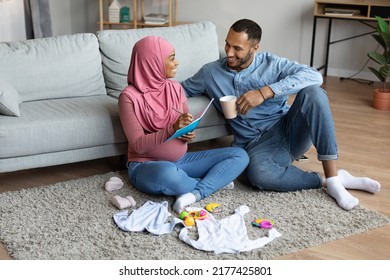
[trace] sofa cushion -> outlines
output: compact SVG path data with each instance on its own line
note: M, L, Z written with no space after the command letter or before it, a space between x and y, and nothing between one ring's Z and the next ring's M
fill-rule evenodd
M179 81L185 80L195 74L203 64L219 59L218 37L216 31L216 26L211 22L206 21L191 24L168 27L149 28L122 30L104 30L97 33L99 43L102 56L103 69L107 90L110 95L117 96L127 85L127 75L133 46L138 41L144 37L149 35L160 36L166 39L174 46L179 63L179 67L175 79Z
M89 34L80 34L22 41L16 42L6 42L0 43L0 77L13 85L19 94L23 102L27 101L69 97L99 95L106 95L104 80L102 75L101 58L96 35L87 33Z
M25 102L20 105L21 115L19 118L10 118L0 117L0 147L6 147L6 149L0 149L0 159L5 158L53 153L61 151L67 151L93 147L97 147L115 143L128 143L121 127L118 111L117 99L106 95L101 96L81 97Z
M20 116L20 111L19 106L21 102L20 97L18 93L14 87L7 82L1 79L0 80L0 114L10 116Z

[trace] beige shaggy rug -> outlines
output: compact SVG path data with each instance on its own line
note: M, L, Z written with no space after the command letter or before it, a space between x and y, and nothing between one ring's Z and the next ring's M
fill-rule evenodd
M281 237L277 238L260 249L234 254L218 254L197 250L177 238L182 226L176 226L171 234L155 236L147 232L124 232L117 227L113 219L114 214L120 212L111 202L111 198L115 195L125 196L130 195L135 199L138 208L148 201L160 202L167 201L169 205L169 211L175 216L171 208L174 201L171 197L156 197L142 194L129 184L114 193L109 193L103 188L110 177L119 176L126 182L128 177L125 171L120 171L39 187L0 194L0 239L8 252L14 259L28 260L37 259L60 260L65 259L71 260L128 259L147 260L145 259L166 260L175 259L188 260L192 259L213 260L223 259L236 260L272 259L276 257L383 226L389 223L389 218L374 211L359 206L351 211L344 211L322 190L312 190L287 193L257 191L237 181L234 190L222 190L191 206L204 208L207 203L216 202L223 206L223 211L213 216L219 220L231 215L236 208L246 204L251 211L244 216L249 238L254 239L267 235L267 231L251 225L252 220L264 217L275 221L274 227L281 233ZM196 226L191 231L196 237Z

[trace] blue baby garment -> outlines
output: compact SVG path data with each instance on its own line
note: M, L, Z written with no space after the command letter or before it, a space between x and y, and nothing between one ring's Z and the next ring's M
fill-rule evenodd
M182 220L176 218L172 218L171 222L166 222L168 217L172 215L168 212L168 202L156 203L151 201L147 201L144 205L139 208L135 210L128 216L128 210L125 210L113 215L113 219L119 228L125 231L142 231L146 230L151 233L155 235L160 235L164 234L171 233L174 227L178 224L184 225Z

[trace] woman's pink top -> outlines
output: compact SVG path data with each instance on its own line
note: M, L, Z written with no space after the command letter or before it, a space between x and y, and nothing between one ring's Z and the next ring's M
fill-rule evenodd
M187 142L177 139L175 139L165 142L169 137L175 133L173 126L173 123L165 128L154 132L148 132L144 130L137 118L134 111L134 107L131 100L124 91L119 98L119 109L122 126L128 141L128 161L133 161L142 162L156 160L164 160L174 162L181 158L187 151ZM177 110L182 110L182 112L188 112L188 106L186 102ZM178 116L180 115L176 112Z
M175 131L173 125L180 116L172 107L183 112L188 112L187 98L182 87L179 82L166 78L164 60L169 57L174 53L174 49L172 45L163 38L156 36L147 36L137 42L133 47L131 60L128 73L128 85L121 93L119 97L119 113L123 129L126 135L128 142L128 161L133 161L142 162L155 160L176 161L182 157L187 151L187 142L179 139L175 139L165 142Z

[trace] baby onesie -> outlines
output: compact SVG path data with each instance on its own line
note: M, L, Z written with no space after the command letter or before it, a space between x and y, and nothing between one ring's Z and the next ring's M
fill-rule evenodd
M219 221L217 220L209 213L208 218L196 221L199 236L198 240L194 240L189 237L187 228L183 228L180 232L179 239L197 249L207 251L213 251L217 254L226 253L236 253L248 251L262 247L281 235L275 228L271 229L266 237L262 237L254 240L250 240L247 234L246 226L243 218L245 214L249 212L249 208L244 205L236 209L234 214Z
M129 217L127 209L116 214L112 217L119 228L125 231L142 231L146 230L151 233L155 235L160 235L164 234L171 233L174 227L179 223L183 225L183 221L177 218L173 218L170 223L166 223L167 218L171 215L168 210L168 202L156 203L151 201L147 201L144 205L137 209L132 212Z

